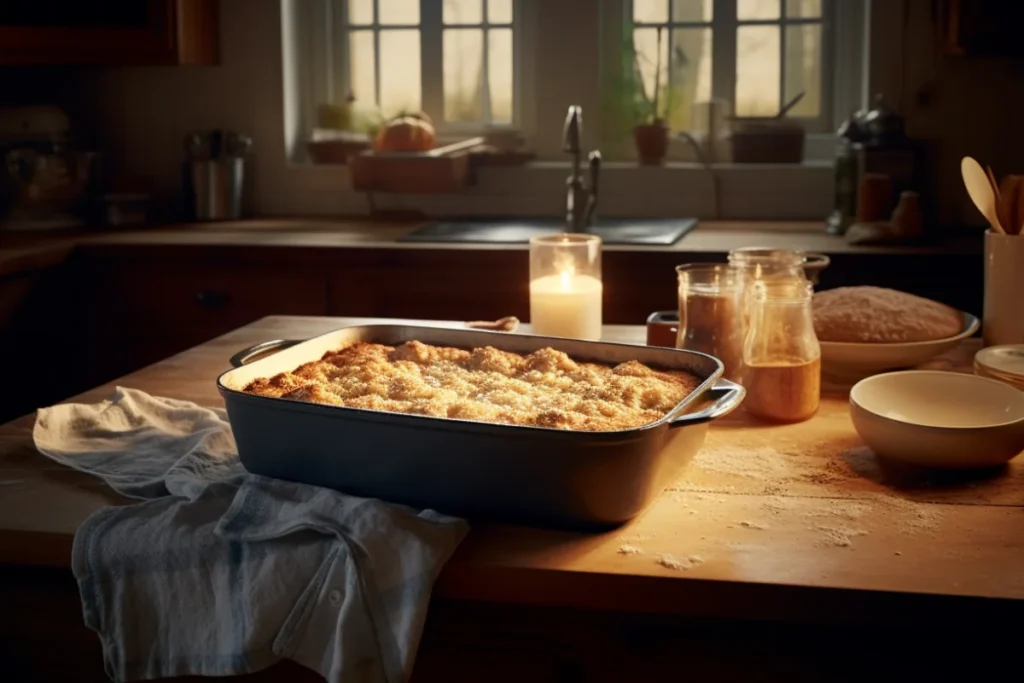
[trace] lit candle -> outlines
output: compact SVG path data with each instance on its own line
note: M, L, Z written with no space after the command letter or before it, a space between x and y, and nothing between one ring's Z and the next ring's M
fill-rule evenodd
M600 240L590 235L562 235L549 238L536 238L532 244L530 294L530 323L534 334L591 340L600 340L602 330L602 300L603 286L600 277Z

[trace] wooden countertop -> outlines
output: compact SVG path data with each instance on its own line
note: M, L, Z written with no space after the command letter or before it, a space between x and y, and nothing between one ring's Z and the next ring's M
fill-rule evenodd
M760 426L738 413L712 426L707 443L678 482L637 519L612 533L585 535L510 527L476 526L445 569L434 591L437 597L689 615L868 624L934 623L938 619L979 619L1019 617L1024 609L1024 456L999 471L971 477L926 475L881 464L853 433L844 389L829 387L816 418L791 426ZM33 450L31 415L0 428L0 563L68 567L73 534L80 523L100 506L122 502L99 481L52 463ZM362 319L269 317L120 379L117 384L209 405L221 405L214 381L235 351L267 338L306 338ZM976 347L971 342L928 365L953 370L965 368ZM643 343L643 327L606 327L606 339ZM109 396L113 382L74 399L94 402Z
M282 247L315 249L492 250L526 250L526 245L430 243L408 243L396 241L423 222L376 222L370 219L262 219L231 222L174 225L147 229L118 231L38 232L0 232L0 276L49 267L60 263L76 248L89 245L132 246ZM726 253L734 247L756 246L837 254L942 254L981 253L981 239L959 238L928 246L854 246L839 237L826 234L822 223L805 221L702 221L696 229L675 244L667 247L608 245L606 251L648 251L690 253Z

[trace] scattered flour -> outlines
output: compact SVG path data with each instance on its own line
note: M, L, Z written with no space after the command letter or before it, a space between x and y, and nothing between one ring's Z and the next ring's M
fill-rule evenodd
M815 526L814 530L821 532L821 539L818 545L841 547L852 547L854 537L864 536L868 533L863 530L844 527Z
M669 569L678 570L688 570L704 562L703 558L697 555L691 555L687 557L677 557L670 554L660 554L656 560L658 564Z
M640 548L633 545L626 544L619 546L618 553L624 555L636 555L643 554L643 550Z
M763 524L754 522L747 521L743 521L739 524L744 527L756 530L764 530L768 529L768 526Z

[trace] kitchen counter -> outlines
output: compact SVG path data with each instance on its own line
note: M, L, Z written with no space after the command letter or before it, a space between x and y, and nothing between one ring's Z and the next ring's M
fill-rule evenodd
M118 231L34 232L0 232L0 276L57 265L80 247L153 247L286 248L313 250L383 249L391 250L512 251L527 249L527 245L430 243L407 243L396 241L423 222L379 222L368 219L261 219L229 222L173 225L155 228ZM921 255L980 254L982 240L965 237L946 240L938 244L917 246L856 246L847 244L842 238L826 234L820 222L800 222L702 221L695 230L671 246L606 245L605 250L611 252L648 252L690 254L724 254L733 248L756 245L774 248L799 249L836 255Z
M586 535L513 527L476 526L441 575L434 594L438 599L707 617L882 626L907 625L1010 623L1024 613L1024 523L1024 457L1004 469L968 479L930 478L879 463L853 432L843 388L827 388L818 415L805 424L764 427L738 413L712 426L706 445L679 480L636 520L613 532ZM54 464L33 451L31 415L0 427L0 565L67 568L73 535L80 522L103 505L125 503L97 480ZM365 320L310 317L269 317L83 394L74 400L95 402L109 395L115 384L209 405L221 405L214 381L234 351L270 338L304 338ZM954 370L966 368L976 346L970 342L929 366ZM607 339L643 343L643 327L609 326Z

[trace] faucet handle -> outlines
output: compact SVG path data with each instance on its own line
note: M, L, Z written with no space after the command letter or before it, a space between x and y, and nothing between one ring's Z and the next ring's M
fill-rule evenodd
M563 146L565 152L578 153L581 145L582 129L582 108L578 105L570 105L568 109L563 129Z
M602 162L602 156L600 151L595 150L590 152L588 156L589 178L588 189L590 195L595 197L598 193L600 170Z

